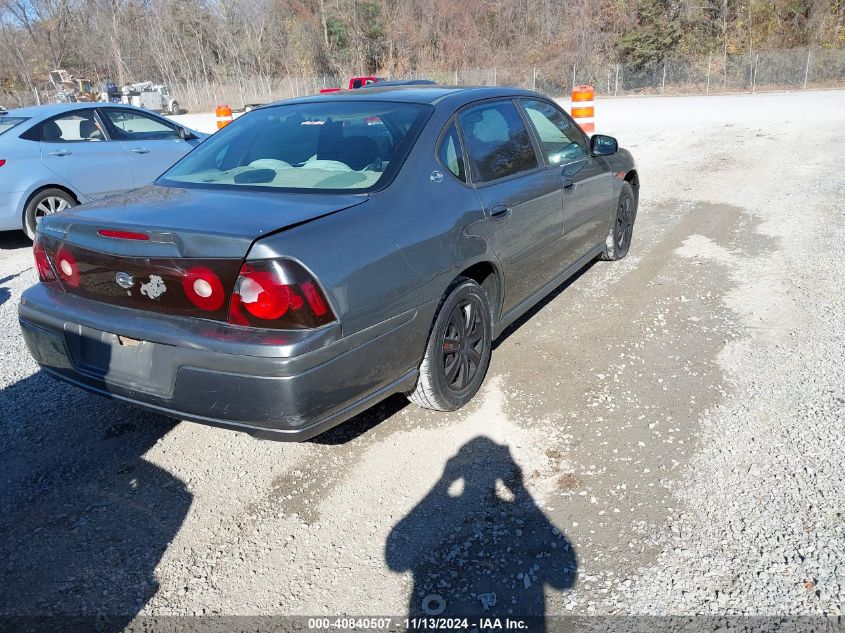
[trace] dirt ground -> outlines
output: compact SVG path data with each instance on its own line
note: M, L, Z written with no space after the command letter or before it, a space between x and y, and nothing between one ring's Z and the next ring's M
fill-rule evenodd
M469 407L451 414L424 412L397 396L308 444L286 444L255 440L245 435L148 415L53 382L38 372L22 342L15 318L20 292L35 281L29 244L16 234L0 234L0 480L4 481L0 519L0 615L71 613L115 617L124 624L139 616L179 614L426 614L442 603L446 614L841 614L845 604L845 255L845 91L783 94L610 100L597 103L597 131L615 134L637 159L643 191L630 255L620 263L594 262L499 338L485 386Z

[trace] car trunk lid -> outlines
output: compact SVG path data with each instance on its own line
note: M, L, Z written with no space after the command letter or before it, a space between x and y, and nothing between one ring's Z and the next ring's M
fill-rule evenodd
M47 267L54 278L47 285L85 298L119 306L177 315L226 321L233 288L252 242L264 236L363 203L367 196L349 195L236 193L152 186L42 219L35 251L38 268Z
M243 258L254 241L269 234L361 204L367 200L366 195L298 194L270 192L234 192L196 188L165 187L152 185L75 208L54 217L45 218L42 229L45 235L56 237L80 247L118 256L162 256L196 258ZM105 238L98 231L105 230L142 232L149 236L149 240L137 240Z

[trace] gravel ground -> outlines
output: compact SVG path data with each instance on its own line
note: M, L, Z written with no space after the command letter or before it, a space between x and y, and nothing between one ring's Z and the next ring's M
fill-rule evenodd
M294 445L259 441L236 433L151 416L51 381L40 374L26 352L15 320L19 293L34 281L29 245L15 234L0 235L0 476L2 480L0 615L65 613L110 616L121 626L137 616L180 614L426 614L442 603L444 613L529 614L841 615L845 605L845 312L845 178L845 91L798 94L599 101L599 131L616 134L638 159L643 193L631 254L625 261L590 265L498 340L487 382L473 404L451 415L421 411L396 396L315 441Z

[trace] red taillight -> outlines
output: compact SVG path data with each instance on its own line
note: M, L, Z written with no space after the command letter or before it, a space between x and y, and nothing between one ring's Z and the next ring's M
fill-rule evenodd
M146 241L150 239L149 235L145 233L128 231L107 229L101 229L97 231L98 235L105 237L120 239L139 240Z
M78 287L80 283L80 275L78 266L75 257L65 248L60 248L56 254L54 259L58 273L62 281L74 288Z
M7 162L6 159L0 159L0 167L4 166L6 163Z
M322 294L313 282L309 281L302 284L301 288L311 308L316 316L322 316L326 313L328 309Z
M278 329L298 329L319 327L336 320L321 290L309 273L296 263L288 260L268 260L244 265L235 284L230 309L229 321L236 324Z
M225 294L221 280L213 270L203 266L198 266L187 269L181 282L186 296L195 306L207 311L215 311L221 308L225 300Z
M36 237L36 240L33 245L33 253L37 271L40 281L47 283L56 281L56 277L50 264L46 251L42 242Z
M273 320L280 318L290 309L299 309L302 304L302 298L298 296L290 286L280 282L276 275L271 272L263 272L244 268L241 272L235 290L241 303L249 313L260 319Z

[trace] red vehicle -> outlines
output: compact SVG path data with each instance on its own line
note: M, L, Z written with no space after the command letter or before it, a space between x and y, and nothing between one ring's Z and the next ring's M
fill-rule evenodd
M367 85L385 81L384 78L373 76L361 76L359 77L352 77L348 83L348 89L357 89ZM324 88L320 90L320 93L327 93L341 91L343 88L338 87L336 88Z

